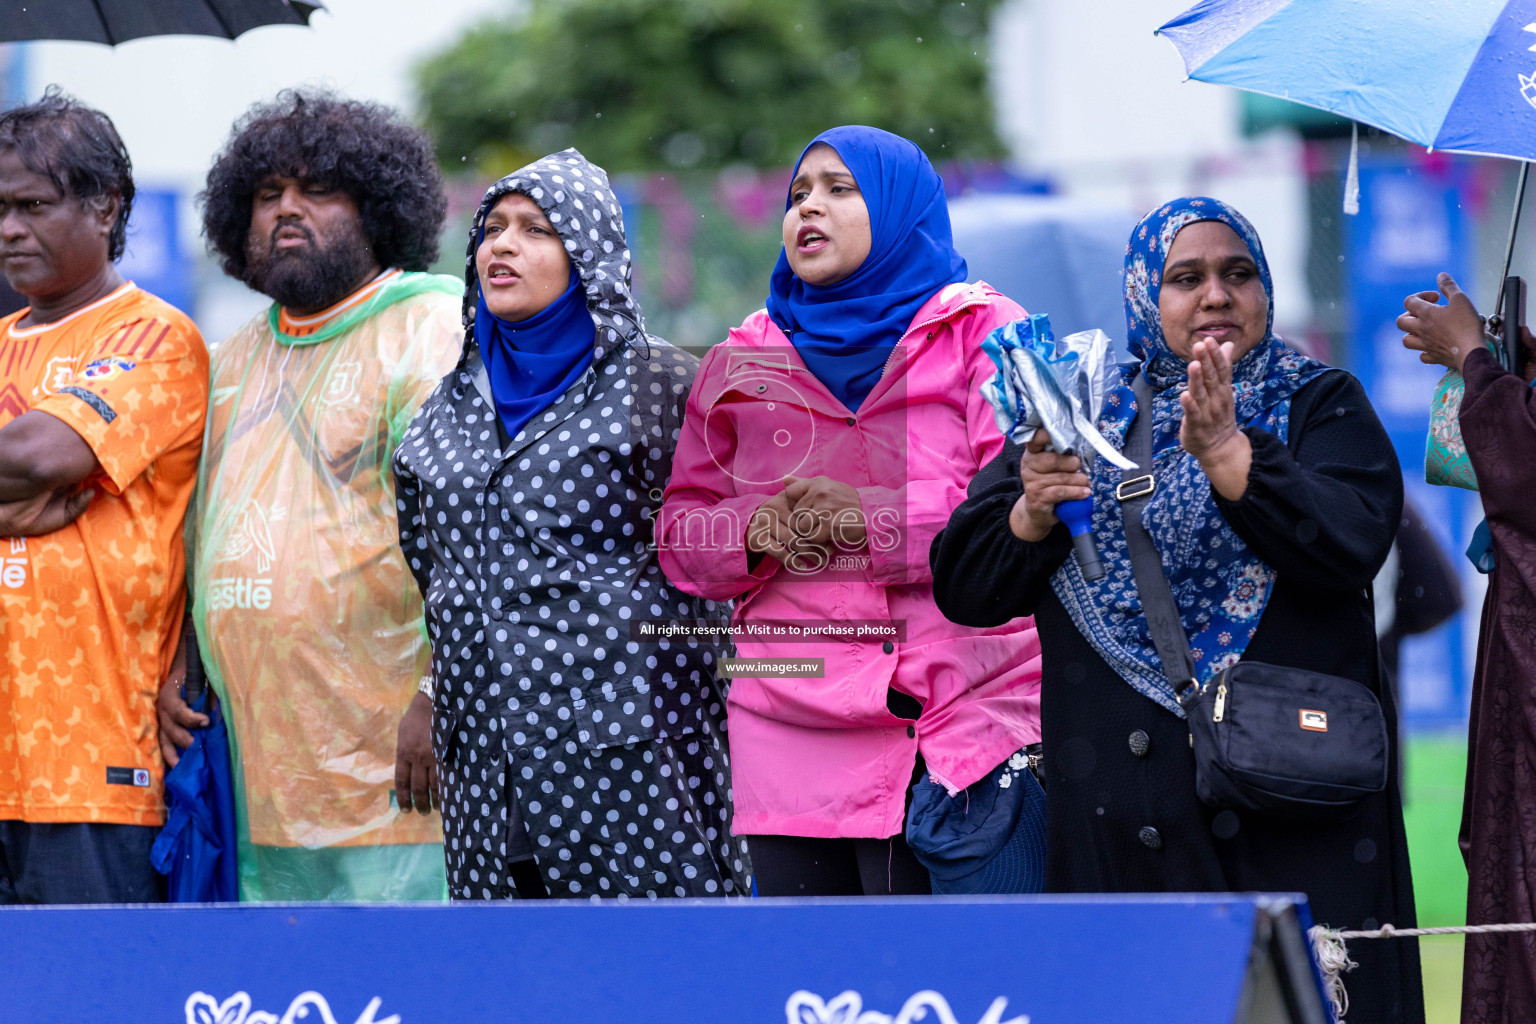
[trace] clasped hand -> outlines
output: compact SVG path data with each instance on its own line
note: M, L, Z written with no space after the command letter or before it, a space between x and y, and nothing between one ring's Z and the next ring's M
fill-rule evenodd
M747 547L749 551L766 554L784 563L797 554L824 550L830 545L852 550L863 546L866 540L866 523L859 494L855 488L825 476L806 478L785 475L783 490L757 507L747 531Z

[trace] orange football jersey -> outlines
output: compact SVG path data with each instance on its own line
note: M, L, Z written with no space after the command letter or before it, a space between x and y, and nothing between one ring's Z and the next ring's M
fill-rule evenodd
M154 698L173 657L185 602L183 522L194 485L208 398L208 355L196 326L183 313L130 283L60 321L31 328L17 327L26 310L0 320L0 428L28 410L42 410L64 421L89 444L102 468L85 484L96 491L89 507L74 523L48 536L0 539L0 812L0 818L42 823L88 822L157 825L163 822L161 761Z

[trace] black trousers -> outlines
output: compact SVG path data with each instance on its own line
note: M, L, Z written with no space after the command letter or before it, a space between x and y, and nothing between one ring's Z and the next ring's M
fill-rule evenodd
M828 896L926 895L932 893L928 870L917 861L901 834L885 839L857 838L820 838L772 835L754 835L747 837L758 894L763 897Z
M0 904L79 904L164 902L167 884L150 863L150 851L160 830L154 826L94 823L43 824L11 820L0 821Z
M855 838L821 838L775 835L755 835L747 837L758 895L765 897L888 895L931 895L931 881L927 870L917 860L901 834L885 839ZM887 706L896 716L916 720L921 714L922 704L907 694L892 689L887 692ZM926 765L919 754L907 792L907 804L911 799L911 785L926 774Z

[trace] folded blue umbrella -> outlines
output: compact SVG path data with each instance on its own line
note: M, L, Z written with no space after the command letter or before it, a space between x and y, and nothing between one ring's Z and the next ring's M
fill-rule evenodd
M166 824L154 843L151 856L155 869L168 877L168 899L172 902L237 902L238 885L233 781L230 764L228 734L221 707L212 701L211 690L206 689L191 704L193 710L210 715L209 726L192 731L193 741L165 778Z

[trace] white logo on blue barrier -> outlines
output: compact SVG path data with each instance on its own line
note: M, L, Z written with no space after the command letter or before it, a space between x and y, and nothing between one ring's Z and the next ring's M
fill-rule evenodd
M190 995L185 1004L186 1024L294 1024L302 1019L307 1024L339 1024L325 998L317 992L309 991L298 995L281 1016L262 1010L252 1011L250 995L243 991L237 992L221 1003L212 996L200 991ZM354 1024L400 1024L400 1016L394 1015L381 1019L374 1016L382 1004L381 998L374 997L356 1020ZM318 1019L311 1015L311 1011L317 1011Z
M786 1006L787 1024L913 1024L918 1021L931 1021L935 1024L960 1024L944 996L933 990L921 991L910 997L895 1016L872 1010L864 1010L861 994L847 990L826 1003L814 993L802 990L790 996ZM1026 1015L1002 1020L1008 1002L1005 997L998 997L977 1024L1029 1024L1030 1018Z

